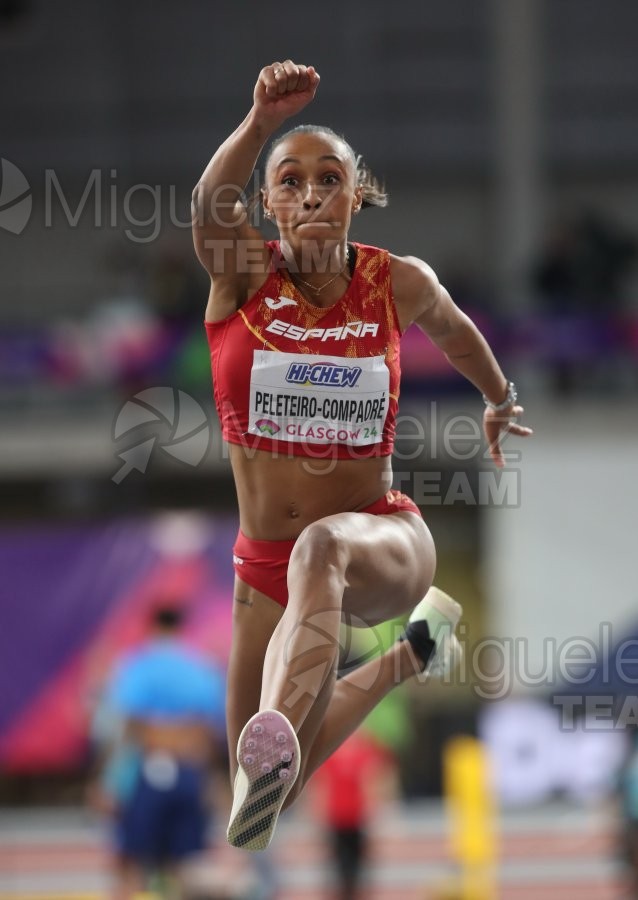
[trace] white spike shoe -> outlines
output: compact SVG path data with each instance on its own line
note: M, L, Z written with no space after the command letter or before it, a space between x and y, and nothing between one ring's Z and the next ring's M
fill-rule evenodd
M234 786L234 796L227 834L227 840L231 845L253 851L266 849L271 841L282 806L298 775L300 766L300 748L294 729L286 717L276 710L263 710L251 717L241 732L237 749L238 768Z
M423 659L426 671L433 677L442 678L450 674L460 662L463 656L463 649L454 631L462 614L462 606L440 589L433 585L414 609L408 620L402 639L409 640L417 654Z

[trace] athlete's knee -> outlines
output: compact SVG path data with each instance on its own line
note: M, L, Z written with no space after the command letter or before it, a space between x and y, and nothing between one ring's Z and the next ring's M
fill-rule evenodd
M295 544L290 561L290 567L294 570L298 567L302 567L303 571L319 574L332 571L345 572L348 561L347 543L344 538L343 532L339 525L329 520L325 521L319 520L306 527L301 534Z

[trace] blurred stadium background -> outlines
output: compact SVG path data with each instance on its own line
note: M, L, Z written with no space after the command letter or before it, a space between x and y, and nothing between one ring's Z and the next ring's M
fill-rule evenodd
M420 503L439 548L438 584L464 603L466 667L450 686L409 685L376 714L369 727L398 757L399 793L373 820L373 851L365 897L394 898L470 897L453 891L459 865L443 795L446 746L455 735L479 735L488 752L497 807L498 898L607 898L629 896L622 790L632 731L638 723L638 592L635 575L638 493L638 6L631 0L455 0L302 4L185 0L181 4L92 0L0 0L0 840L0 898L108 896L108 844L103 823L84 807L84 788L92 766L91 712L107 672L119 653L139 640L149 608L164 590L181 596L191 609L190 639L224 663L229 643L234 494L212 404L209 362L202 321L208 283L193 254L189 228L190 192L217 145L245 115L259 68L286 57L316 65L323 82L308 118L343 132L390 190L390 207L359 216L352 237L426 259L492 343L507 375L516 381L534 439L514 447L506 474L498 478L472 435L482 402L421 335L406 334L397 483ZM287 815L270 857L283 898L323 898L331 892L323 839L310 802ZM234 896L259 896L256 888L239 884L247 862L212 829L210 863L216 872L233 872ZM388 641L388 629L367 641Z

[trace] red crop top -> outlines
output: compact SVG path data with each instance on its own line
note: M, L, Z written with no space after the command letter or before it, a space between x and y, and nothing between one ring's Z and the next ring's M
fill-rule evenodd
M205 323L211 354L215 401L225 440L260 450L316 457L361 458L390 455L393 449L400 380L400 331L391 288L389 252L357 243L354 274L345 294L331 308L314 307L296 288L282 262L278 241L267 242L272 251L271 271L263 285L242 307L222 321Z

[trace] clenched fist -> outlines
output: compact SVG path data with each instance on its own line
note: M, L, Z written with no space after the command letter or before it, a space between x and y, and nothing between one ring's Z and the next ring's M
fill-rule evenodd
M288 118L300 112L314 97L321 77L312 66L298 65L289 59L282 63L275 62L261 70L254 91L254 110L260 119L276 127Z

